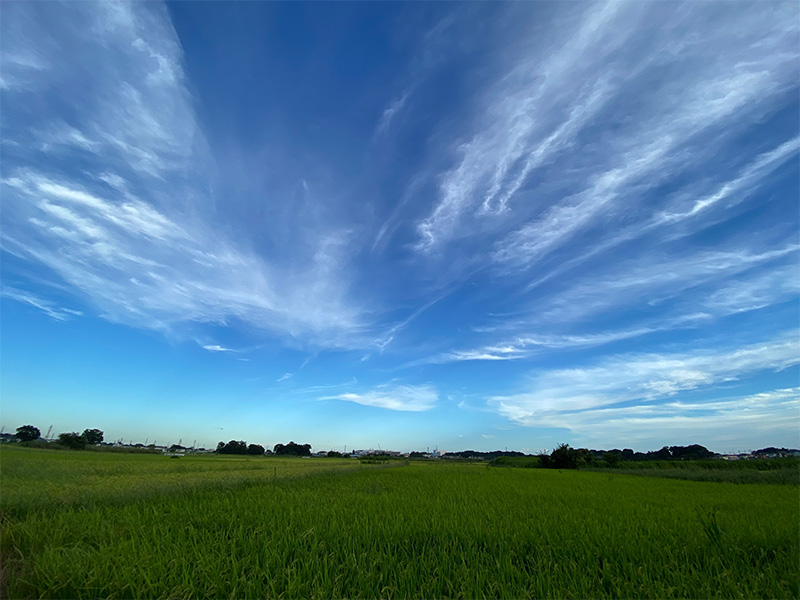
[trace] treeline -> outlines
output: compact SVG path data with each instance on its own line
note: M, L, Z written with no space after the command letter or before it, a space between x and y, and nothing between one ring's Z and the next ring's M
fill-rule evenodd
M226 443L221 441L217 444L216 453L221 454L258 455L271 454L289 456L311 456L311 444L297 444L291 440L288 444L276 444L271 451L258 444L248 444L244 441L232 440Z
M697 444L686 446L664 446L660 450L643 453L639 452L634 452L630 449L626 449L622 450L616 449L600 452L600 458L611 463L623 460L630 461L673 460L700 460L712 458L718 455L701 445ZM597 451L592 451L597 456Z
M457 452L448 452L443 454L443 458L452 458L474 460L493 460L500 457L521 457L526 455L524 453L516 451L499 451L484 452L469 450ZM412 452L409 457L415 457L415 455L424 456L428 456L428 454Z
M653 461L690 461L705 460L718 456L701 445L695 444L687 446L665 446L659 450L643 453L634 451L630 449L605 451L582 448L573 448L567 444L560 444L550 453L543 452L534 456L519 455L513 456L505 455L496 457L491 463L497 466L512 466L536 468L573 469L590 466L615 466L624 461L636 462Z
M104 438L104 432L98 429L85 429L82 433L72 432L66 432L58 434L57 444L66 448L82 450L87 446L95 446L101 444ZM34 445L41 440L41 444L47 442L41 439L41 432L37 427L30 425L23 425L16 429L15 439L19 442L28 445Z

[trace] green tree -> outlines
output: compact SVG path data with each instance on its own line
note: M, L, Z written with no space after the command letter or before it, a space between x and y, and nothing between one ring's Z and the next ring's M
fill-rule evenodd
M16 437L20 442L24 442L37 440L40 436L40 430L32 425L23 425L25 426L18 427L16 431Z
M60 444L68 448L79 450L85 448L86 442L82 435L75 432L63 433L59 434L58 440Z
M219 442L216 452L222 454L247 454L247 445L245 441L230 440L227 444Z
M566 443L562 443L557 446L550 455L550 465L552 468L563 469L572 469L577 468L578 458L577 452Z
M622 452L618 451L608 451L603 454L603 459L609 466L614 467L618 466L622 458Z
M549 468L552 466L551 462L551 458L546 451L543 451L537 454L541 467L545 468Z
M285 445L280 443L275 445L273 450L276 455L287 455L306 456L310 456L311 452L311 444L297 444L291 440L289 443Z
M247 454L252 455L264 455L265 451L264 447L258 444L249 444L247 448Z
M85 429L82 435L84 439L86 444L93 445L99 444L103 441L104 437L104 432L98 429Z

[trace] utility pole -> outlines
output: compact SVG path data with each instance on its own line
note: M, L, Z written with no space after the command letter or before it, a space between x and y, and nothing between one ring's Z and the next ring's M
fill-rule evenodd
M50 439L50 435L52 431L53 427L53 425L51 425L48 430L46 436L45 434L44 439Z

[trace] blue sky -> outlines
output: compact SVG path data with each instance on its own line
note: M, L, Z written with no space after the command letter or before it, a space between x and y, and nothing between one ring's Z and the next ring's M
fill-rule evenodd
M800 23L794 2L430 3L19 3L1 5L2 157L2 423L7 431L28 423L59 432L99 426L109 439L214 445L220 440L311 443L315 449L364 448L539 451L561 442L597 448L657 449L663 445L701 443L716 451L800 445L799 263Z

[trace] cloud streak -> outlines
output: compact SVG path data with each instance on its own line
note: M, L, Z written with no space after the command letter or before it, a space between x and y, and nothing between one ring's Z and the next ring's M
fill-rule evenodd
M662 445L701 443L713 443L718 451L741 451L763 446L763 440L775 439L789 431L796 431L797 420L800 416L800 387L770 390L746 396L719 397L712 401L670 401L663 404L591 409L574 413L542 416L540 426L569 430L580 443L601 448L624 446L634 446L640 449L653 449ZM785 442L794 446L798 439L796 434Z
M781 371L800 363L800 345L796 331L787 337L726 350L695 351L686 353L617 355L606 357L595 366L547 371L533 374L529 391L507 396L495 396L488 401L499 413L516 422L527 426L561 427L568 423L573 414L591 410L610 409L625 403L633 403L642 411L678 394L708 388L716 384L734 381L761 371Z
M429 215L418 221L418 252L440 252L450 244L464 253L463 239L494 239L493 259L500 272L528 269L562 248L582 232L593 231L619 214L654 210L646 193L703 162L711 162L720 145L776 108L796 84L798 28L785 19L793 12L783 4L774 13L752 5L745 11L710 11L700 6L641 5L619 2L566 8L559 29L532 42L519 42L519 59L482 98L471 136L456 143L456 165L439 177L437 198ZM762 156L766 162L722 189L720 195L697 200L691 210L694 215L751 183L760 173L796 150L796 139L777 149L777 156ZM715 27L704 49L697 41L697 33L721 18L725 27ZM672 73L681 68L680 77L654 86L664 72ZM656 30L649 24L657 22L665 24ZM604 126L602 137L594 136Z
M70 286L103 317L118 322L176 333L208 323L247 326L321 347L367 347L361 308L350 301L346 266L350 254L348 232L332 228L310 230L297 241L296 252L266 255L255 250L256 240L246 236L234 240L220 223L207 189L213 165L186 86L181 47L164 6L118 3L77 5L68 11L46 11L38 22L28 18L33 6L14 6L3 19L21 26L3 45L13 56L36 52L40 62L18 60L10 67L5 107L16 107L7 117L19 126L3 130L6 147L26 149L5 154L3 250L44 267ZM26 113L16 97L34 91L54 110ZM62 78L53 70L63 63L55 48L69 49L87 61L70 61ZM38 45L37 32L58 45ZM80 161L83 169L65 168L70 162ZM59 114L71 114L69 123ZM76 88L72 80L85 82Z
M12 287L3 287L2 292L2 296L27 305L37 308L56 321L66 321L78 316L83 316L83 312L78 310L56 306L51 302L29 292L18 290Z
M388 410L406 412L423 412L434 408L438 401L438 392L432 385L403 385L385 384L359 394L350 392L321 398L321 400L340 400Z

